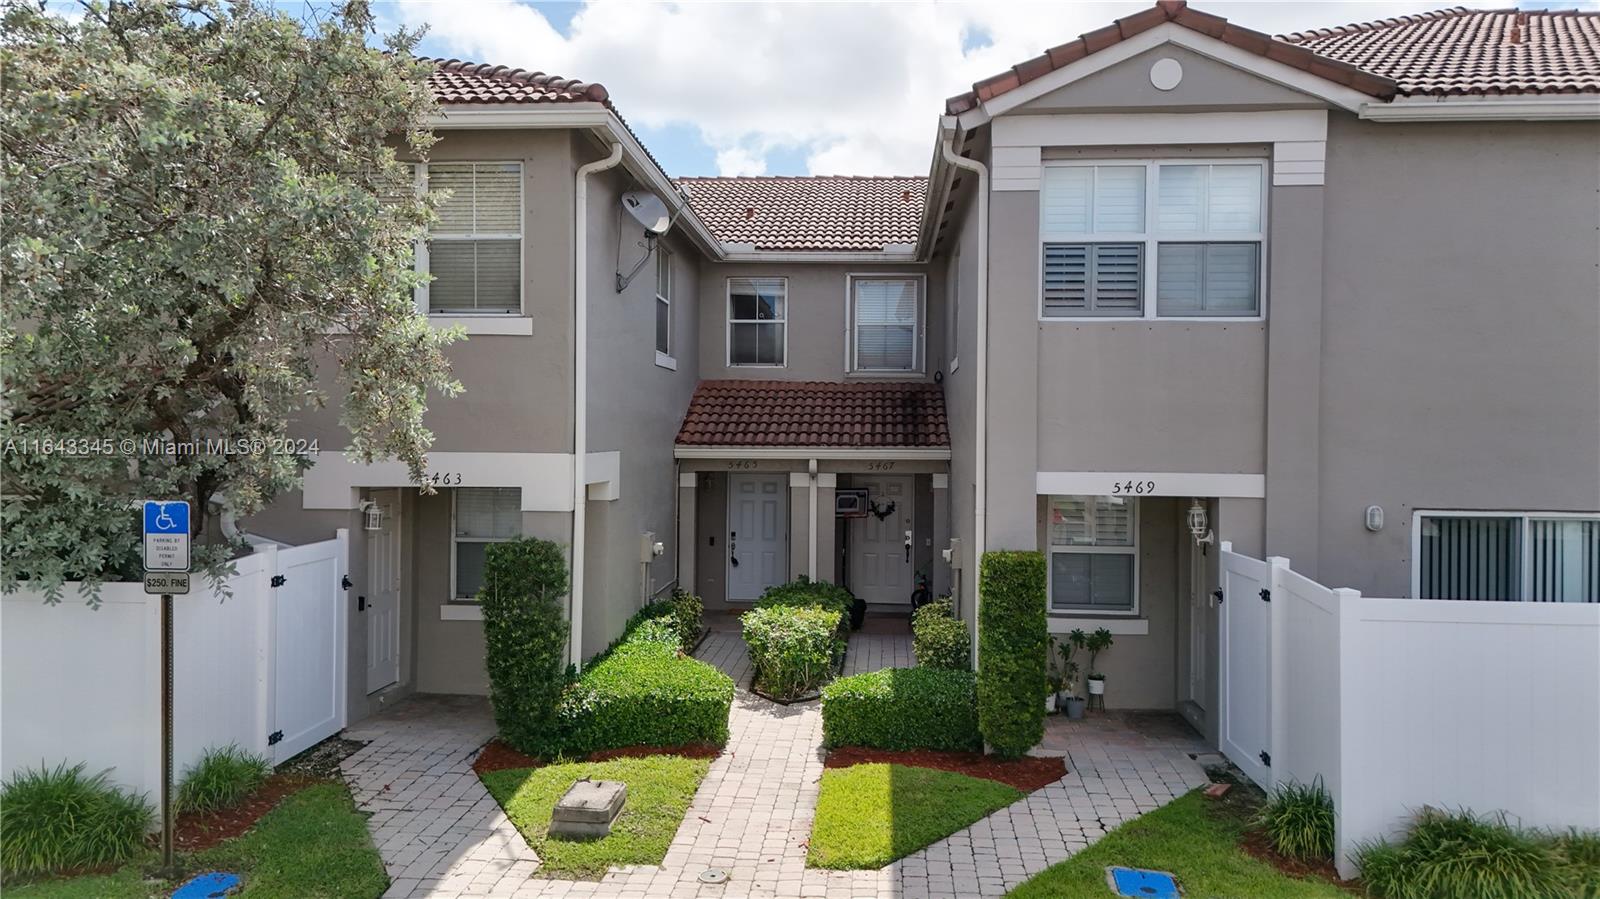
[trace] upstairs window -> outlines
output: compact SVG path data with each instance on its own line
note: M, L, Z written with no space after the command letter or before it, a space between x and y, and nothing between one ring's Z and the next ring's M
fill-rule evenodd
M728 341L730 366L762 366L781 367L785 365L786 351L786 280L779 278L731 278L729 282Z
M851 370L858 372L912 372L920 370L921 322L921 279L912 277L857 276L851 278Z
M429 191L449 191L449 196L439 205L438 218L428 236L424 264L434 278L426 289L429 313L521 313L522 268L522 166L517 162L430 163L423 167Z
M1047 540L1050 564L1049 573L1050 612L1066 613L1132 614L1137 612L1137 500L1120 496L1049 496L1047 507Z
M1122 162L1099 164L1050 164L1045 167L1041 191L1042 316L1046 318L1093 317L1149 318L1166 317L1255 317L1261 314L1265 165L1259 161L1241 160L1211 163Z
M457 488L452 491L453 568L452 572L453 590L452 597L457 600L475 600L484 582L486 554L489 545L509 541L521 535L521 516L520 488Z
M672 353L671 346L671 268L670 255L666 249L658 245L656 264L655 327L655 350L660 355L670 357Z

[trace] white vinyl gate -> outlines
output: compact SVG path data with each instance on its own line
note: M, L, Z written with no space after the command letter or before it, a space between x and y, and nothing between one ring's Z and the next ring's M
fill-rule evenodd
M348 617L342 584L346 569L345 541L339 540L278 550L277 559L281 585L274 589L275 624L273 629L274 729L270 737L274 763L284 761L340 730L345 722Z
M1271 622L1268 586L1272 580L1268 563L1232 552L1230 542L1222 542L1221 669L1221 746L1226 756L1259 785L1270 790L1271 687Z

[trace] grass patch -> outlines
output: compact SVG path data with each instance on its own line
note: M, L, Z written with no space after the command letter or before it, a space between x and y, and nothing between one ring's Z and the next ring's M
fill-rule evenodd
M601 878L611 866L660 864L694 795L709 768L710 760L659 755L597 762L571 762L535 768L501 770L482 775L482 781L544 863L540 873L549 877ZM583 777L624 782L629 790L624 807L607 838L577 842L550 838L547 832L554 806L571 785Z
M241 801L264 783L273 768L264 756L248 752L234 744L224 747L207 749L196 763L187 769L178 788L176 806L179 811L212 811L230 807Z
M248 833L203 852L178 856L179 867L190 874L213 870L235 871L244 875L244 890L237 895L254 899L363 899L380 896L389 884L382 862L368 835L365 823L342 784L317 784L286 798ZM6 886L6 896L27 899L146 899L169 895L179 881L145 881L143 872L159 863L159 854L146 850L138 860L110 874L46 880Z
M1170 871L1176 876L1185 895L1254 897L1264 899L1349 899L1350 893L1328 882L1291 877L1241 851L1239 843L1249 819L1234 802L1208 802L1198 789L1111 832L1089 848L1039 874L1008 895L1017 899L1099 899L1108 896L1105 867L1115 865Z
M875 869L935 842L1024 797L1022 792L1004 784L945 771L883 763L871 763L824 770L808 855L808 866L833 869Z

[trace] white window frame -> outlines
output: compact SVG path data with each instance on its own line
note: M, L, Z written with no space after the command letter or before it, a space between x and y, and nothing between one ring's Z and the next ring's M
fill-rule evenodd
M673 289L672 254L664 244L658 241L654 252L658 253L653 312L659 312L658 306L666 305L667 327L666 350L662 351L660 347L655 347L654 360L656 365L671 370L676 370L674 344L675 333L672 297ZM666 292L662 292L661 273L664 269L666 277ZM652 344L655 339L655 319L651 318ZM787 297L784 305L787 313Z
M1270 187L1267 158L1256 156L1206 158L1124 158L1045 160L1044 167L1066 167L1141 166L1145 169L1143 233L1079 233L1046 231L1043 176L1040 182L1041 197L1038 225L1036 288L1037 315L1040 323L1081 325L1091 322L1161 321L1166 322L1263 322L1267 316L1268 250ZM1158 244L1164 243L1257 243L1259 248L1257 313L1252 315L1157 315ZM1141 315L1088 314L1068 316L1046 316L1044 309L1044 247L1046 243L1092 244L1138 244L1142 246ZM1159 170L1165 166L1194 166L1199 165L1255 165L1260 174L1260 232L1187 232L1165 235L1158 232Z
M787 368L788 357L790 297L788 276L739 275L726 277L725 282L724 315L725 327L726 367L746 369L782 369ZM776 280L783 284L784 308L784 318L762 321L733 318L732 295L732 283L737 280L745 281L758 280ZM783 325L782 362L777 364L767 363L735 363L732 358L732 326L736 324L754 324L767 323Z
M418 241L414 255L414 269L421 274L429 273L428 243L435 240L517 240L519 249L518 308L510 312L460 311L431 311L430 284L426 282L417 287L414 294L417 312L432 319L502 319L512 316L526 316L527 252L526 230L527 218L527 189L525 168L521 160L472 159L468 160L435 160L441 164L459 165L472 164L497 165L516 165L518 172L519 198L519 231L515 233L475 233L470 236L452 235L437 237L431 231ZM428 191L428 163L414 163L417 192L421 195Z
M1139 498L1121 497L1131 504L1131 517L1130 530L1133 538L1130 546L1058 545L1051 542L1049 531L1050 500L1072 494L1044 494L1045 514L1043 540L1047 565L1046 608L1048 615L1060 618L1091 619L1116 619L1139 618L1142 605L1140 578L1141 561L1139 556L1141 515ZM1128 555L1133 557L1132 608L1125 610L1096 609L1080 606L1058 609L1053 605L1053 556L1058 553Z
M521 489L516 487L458 487L451 489L451 503L449 524L450 532L450 591L449 602L459 604L479 605L478 600L474 597L460 597L457 583L457 543L502 543L510 541L504 538L462 537L457 535L457 504L461 489L495 489L518 490L520 498ZM523 536L523 526L519 516L517 535L510 540Z
M846 338L845 342L846 370L851 377L903 379L908 375L920 375L926 372L926 275L918 273L880 272L853 272L846 275L845 305ZM877 280L911 280L917 283L917 308L914 335L912 367L904 369L861 369L857 364L857 344L858 324L856 320L855 286L858 281L872 281Z
M1531 521L1535 519L1548 520L1600 520L1600 512L1569 512L1457 509L1416 509L1412 513L1410 598L1420 598L1422 551L1422 521L1427 518L1521 518L1519 592L1521 596L1516 602L1533 602L1527 598L1532 592L1532 566L1528 547L1532 544Z

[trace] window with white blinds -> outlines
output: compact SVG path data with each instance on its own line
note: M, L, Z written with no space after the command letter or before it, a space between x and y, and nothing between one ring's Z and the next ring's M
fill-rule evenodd
M1257 160L1208 163L1144 161L1046 164L1041 189L1042 316L1046 318L1107 316L1123 318L1260 316L1263 268L1265 165Z
M921 339L921 280L916 278L856 277L851 279L852 333L852 370L860 372L906 372L918 370Z
M1047 541L1050 557L1049 580L1050 612L1129 614L1137 613L1138 597L1137 505L1135 499L1109 496L1049 496L1047 503Z
M426 249L426 268L434 278L427 288L427 309L433 313L519 313L521 309L522 222L522 166L517 162L430 163L424 167L428 190L448 194L439 204L437 220L429 234Z
M728 282L729 297L728 328L729 366L784 366L786 351L786 280L779 278L730 278Z
M1424 599L1554 602L1600 602L1600 516L1523 513L1483 513L1420 514L1414 594Z
M505 542L520 536L522 518L520 488L455 488L452 492L452 597L457 600L474 600L484 583L486 551L490 544Z
M671 270L670 255L664 247L658 246L657 250L655 312L655 351L665 356L671 356L671 340L672 336L671 319Z

